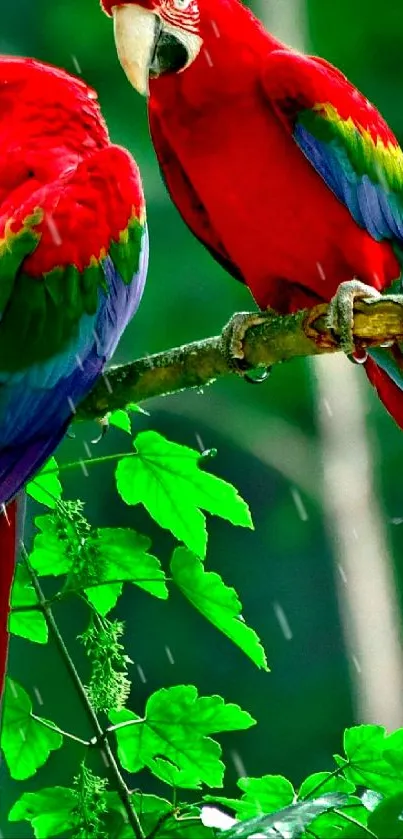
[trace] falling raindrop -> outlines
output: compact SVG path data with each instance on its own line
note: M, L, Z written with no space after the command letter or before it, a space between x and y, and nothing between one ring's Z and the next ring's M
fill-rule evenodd
M47 213L45 219L47 225L51 236L54 243L58 248L62 243L62 239L56 224L51 214Z
M338 570L341 578L344 584L347 584L347 577L344 569L340 563L338 565Z
M291 640L293 636L287 617L283 609L279 603L275 602L273 604L273 609L281 630L286 640Z
M238 752L234 750L231 750L230 755L234 765L236 771L239 777L247 777L247 773L242 759Z
M213 20L211 20L211 25L214 33L217 38L221 37L220 36L220 32L218 27L215 21Z
M333 412L331 407L327 399L324 399L323 401L323 405L329 417L331 417L333 416Z
M37 700L40 705L42 705L44 704L42 696L38 688L36 687L34 687L34 692Z
M356 669L359 674L361 673L361 666L356 656L354 655L353 654L352 659L353 663Z
M205 55L208 66L211 67L213 66L213 61L209 52L204 47L204 55Z
M91 459L92 457L92 453L89 445L85 440L83 443L84 448L88 458Z
M89 473L88 472L86 465L83 460L80 460L80 465L84 474L85 477L88 477Z
M68 399L67 400L71 411L74 415L76 412L76 408L74 403L71 397L70 396L66 398Z
M173 655L169 646L166 645L165 647L165 651L168 659L171 664L174 664L175 662Z
M146 677L142 668L141 665L137 664L136 666L140 679L143 684L145 684L147 681Z
M199 433L196 433L195 436L197 443L201 452L203 452L205 451L205 447L202 440L201 435L200 437Z
M100 340L98 335L95 329L93 329L93 333L92 333L94 338L97 350L99 350L100 346Z
M108 768L110 764L107 756L104 750L101 750L101 756L106 767Z
M18 696L18 691L15 682L12 680L9 681L10 688L14 698L17 698Z
M103 377L106 388L111 395L113 391L113 390L112 386L106 374L104 372Z
M71 57L75 70L78 74L82 74L82 71L79 63L77 57L73 54L72 53Z
M308 521L308 514L300 493L298 489L293 486L290 491L296 507L298 514L302 521Z

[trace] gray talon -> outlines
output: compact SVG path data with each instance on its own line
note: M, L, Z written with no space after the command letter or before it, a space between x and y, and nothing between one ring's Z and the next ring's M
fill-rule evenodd
M349 355L355 352L354 338L354 304L356 299L377 299L381 296L380 292L358 280L354 279L340 284L336 293L330 301L326 320L328 328L338 335L341 349Z
M244 361L245 356L243 347L246 334L249 328L265 323L272 316L271 312L252 313L246 312L242 312L234 314L224 329L222 335L222 343L223 351L230 365L239 375L244 376L249 366Z

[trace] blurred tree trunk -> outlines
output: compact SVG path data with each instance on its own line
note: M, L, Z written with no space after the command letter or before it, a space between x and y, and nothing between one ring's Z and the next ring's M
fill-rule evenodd
M337 592L358 720L383 724L390 729L403 725L403 676L399 606L395 592L393 565L383 520L384 514L374 485L373 468L374 441L368 439L365 418L365 375L342 356L311 359L316 383L316 399L323 471L322 497L328 532L333 546ZM254 8L267 27L288 43L300 50L309 51L306 0L256 0Z

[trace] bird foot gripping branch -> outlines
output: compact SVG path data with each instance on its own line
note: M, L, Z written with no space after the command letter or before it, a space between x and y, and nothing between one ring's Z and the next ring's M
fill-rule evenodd
M375 289L357 280L342 282L329 304L319 304L306 311L303 327L306 337L315 344L319 352L340 350L360 361L360 357L368 347L390 347L396 343L401 343L403 338L403 294L385 293L381 294Z
M354 360L359 362L363 359L359 350L357 354L357 349L354 337L354 305L357 300L366 300L370 301L381 297L380 292L358 280L354 279L340 284L336 293L330 301L326 318L326 324L329 330L336 334L340 348L348 355L352 355Z
M245 381L254 384L258 384L266 380L271 370L271 366L263 365L259 365L259 367L252 367L245 357L244 343L247 332L252 327L263 325L273 320L275 313L270 310L266 312L245 312L235 313L222 331L221 344L223 353L230 367L234 372L243 377Z

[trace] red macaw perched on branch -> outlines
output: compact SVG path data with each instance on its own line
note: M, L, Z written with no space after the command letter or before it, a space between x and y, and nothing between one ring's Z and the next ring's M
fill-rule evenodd
M16 532L16 495L61 441L77 404L89 392L114 350L125 327L139 305L147 273L148 245L144 200L138 167L125 149L112 145L94 93L84 83L60 70L28 59L0 57L0 500L4 513L0 518L0 697L6 664L9 594L14 571Z
M175 204L192 231L230 273L247 284L261 309L271 307L283 313L331 300L329 324L340 329L342 349L352 352L353 300L355 296L376 296L401 275L403 260L403 155L395 137L373 105L349 83L345 76L323 59L305 56L291 49L272 36L239 0L125 0L100 0L106 12L113 15L118 56L129 79L140 93L149 94L149 115L152 138L167 187ZM366 362L366 371L391 415L403 427L403 357L396 346L388 350L374 350Z

